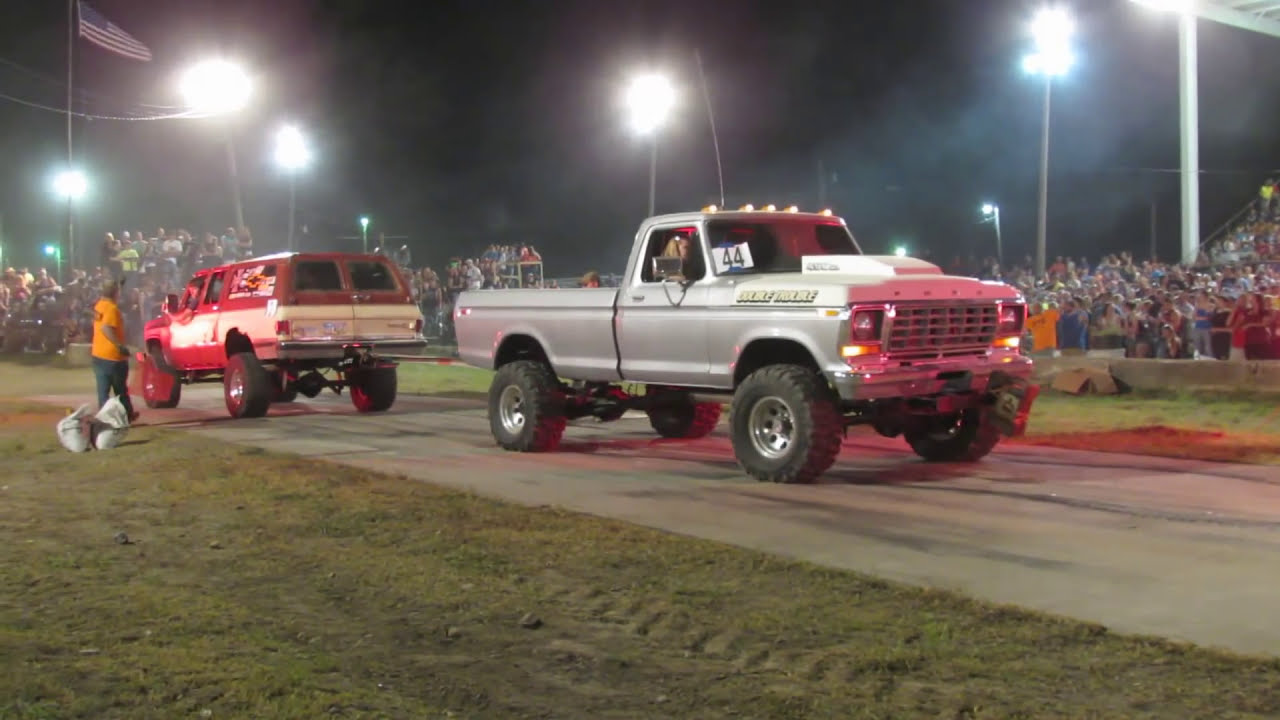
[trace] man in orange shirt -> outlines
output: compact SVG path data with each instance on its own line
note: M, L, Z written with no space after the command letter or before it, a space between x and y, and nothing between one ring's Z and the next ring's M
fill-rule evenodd
M118 307L119 285L109 279L103 285L100 298L94 307L93 335L91 348L92 362L97 385L99 407L105 405L112 391L118 397L128 414L130 424L140 416L133 408L127 389L129 351L124 342L124 332L123 317Z

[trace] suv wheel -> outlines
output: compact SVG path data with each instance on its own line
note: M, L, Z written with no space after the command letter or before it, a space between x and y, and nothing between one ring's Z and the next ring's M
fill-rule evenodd
M165 362L160 348L152 346L141 358L142 394L147 407L165 409L177 407L180 401L182 387L176 371Z
M665 391L657 394L647 412L651 426L661 437L676 439L698 439L708 435L716 428L722 413L722 405L715 403L696 403L690 394L682 391Z
M521 360L502 366L494 376L489 393L489 416L492 435L500 446L507 450L523 452L546 452L554 450L558 446L566 426L562 394L556 376L546 364L535 361Z
M265 415L275 394L275 390L269 374L252 352L243 352L232 355L228 360L224 376L224 396L227 408L233 418L251 418Z
M738 386L731 407L731 435L735 456L745 472L761 481L787 483L811 483L831 466L839 453L843 431L843 422L830 391L821 377L811 369L795 365L774 365L755 371Z
M904 437L915 453L929 462L974 462L987 455L998 443L1000 438L998 429L994 424L986 420L982 409L968 409L960 413L932 416L917 416L910 419L904 429Z
M387 411L394 403L397 395L398 383L397 367L393 366L375 366L353 370L348 376L349 392L353 406L361 413Z

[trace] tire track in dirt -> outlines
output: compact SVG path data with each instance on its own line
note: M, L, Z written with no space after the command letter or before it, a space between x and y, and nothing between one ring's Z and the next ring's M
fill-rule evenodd
M724 626L697 622L691 614L657 593L620 588L576 587L574 581L555 572L548 572L538 579L543 600L577 621L589 624L595 633L626 637L680 654L687 660L722 663L726 673L762 673L782 675L801 682L823 684L842 683L866 674L886 671L884 667L858 667L849 663L841 641L833 640L818 647L798 648L781 648L781 641L734 627L727 621Z

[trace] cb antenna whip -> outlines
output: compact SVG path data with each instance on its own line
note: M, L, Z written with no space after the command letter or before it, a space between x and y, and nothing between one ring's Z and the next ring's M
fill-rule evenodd
M715 155L720 197L720 206L725 207L725 195L722 165L714 114L705 73L703 67L700 51L695 50L695 57L697 64L712 137Z

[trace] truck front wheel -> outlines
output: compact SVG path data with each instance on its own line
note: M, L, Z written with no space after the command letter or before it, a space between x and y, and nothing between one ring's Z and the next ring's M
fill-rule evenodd
M380 412L390 409L395 401L398 389L398 375L396 366L376 366L352 370L348 377L349 394L354 407L359 413Z
M983 410L977 409L968 409L959 413L931 416L917 416L910 419L905 426L903 434L909 445L917 455L930 462L974 462L987 455L999 442L999 432L996 426L984 418Z
M224 376L224 397L227 408L232 418L248 418L261 417L265 415L275 394L275 390L269 374L255 355L250 352L240 352L229 357Z
M495 374L489 393L489 416L492 435L500 446L508 451L529 452L550 452L558 446L566 426L562 394L556 376L546 364L535 361L522 360L503 365Z
M661 437L675 439L698 439L708 435L716 428L722 413L722 406L717 403L696 403L688 393L679 391L660 392L654 399L647 412L651 426Z
M806 483L814 481L833 464L840 450L843 422L830 391L820 376L810 369L795 365L774 365L757 370L742 382L735 393L731 408L731 437L736 458L746 472L760 481L786 483Z
M139 356L142 379L142 392L145 403L150 408L166 409L177 407L180 401L182 387L176 371L166 363L160 348L152 346L146 353Z

